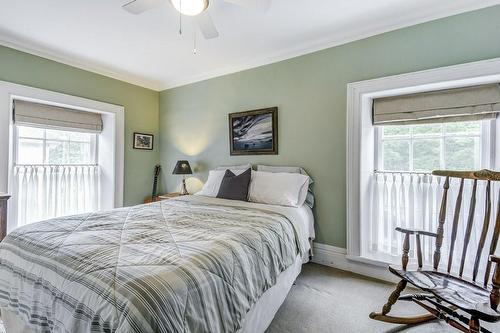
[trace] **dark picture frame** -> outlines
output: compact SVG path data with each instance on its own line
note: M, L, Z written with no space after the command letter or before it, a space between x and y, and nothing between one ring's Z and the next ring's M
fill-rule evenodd
M136 132L134 132L133 135L133 147L134 149L145 150L153 150L154 144L154 136L155 135Z
M228 114L229 126L230 155L278 155L278 107L271 107L262 109L234 113Z

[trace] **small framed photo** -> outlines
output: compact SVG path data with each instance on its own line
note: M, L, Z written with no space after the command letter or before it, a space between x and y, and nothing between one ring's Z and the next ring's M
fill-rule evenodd
M134 132L133 137L133 148L135 149L148 150L153 150L154 135Z
M262 109L229 114L230 155L278 155L278 107L272 107L270 108Z

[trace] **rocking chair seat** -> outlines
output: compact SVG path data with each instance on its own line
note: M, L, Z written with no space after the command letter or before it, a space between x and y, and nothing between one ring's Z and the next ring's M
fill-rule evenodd
M419 270L415 271L406 271L397 266L392 266L388 269L394 274L418 288L426 292L432 293L438 300L442 300L461 309L466 312L483 320L490 322L496 322L500 320L500 312L493 310L490 306L490 291L476 284L461 279L448 274L436 271Z

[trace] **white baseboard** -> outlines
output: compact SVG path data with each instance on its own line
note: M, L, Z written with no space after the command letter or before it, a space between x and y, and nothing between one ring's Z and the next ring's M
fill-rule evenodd
M343 270L349 270L349 266L346 257L346 249L334 246L314 242L313 247L314 251L314 255L312 259L313 262L327 266L334 267Z
M351 258L347 258L347 249L315 242L313 247L314 251L312 262L323 265L336 268L342 270L348 271L369 277L391 282L396 282L400 280L388 271L388 265L375 265Z

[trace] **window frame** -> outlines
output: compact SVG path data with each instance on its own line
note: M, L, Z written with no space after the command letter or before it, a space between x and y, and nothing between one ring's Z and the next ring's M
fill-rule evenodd
M479 168L490 168L494 165L495 159L493 152L495 152L496 123L498 118L493 119L481 120L481 129L479 135L475 134L446 134L443 126L439 134L427 134L414 136L412 132L408 135L397 138L391 138L386 141L409 140L409 171L395 170L386 170L383 166L383 155L384 151L383 146L384 139L382 133L384 126L374 126L374 171L377 172L416 173L423 174L431 172L433 170L425 171L417 171L413 169L413 142L414 138L419 139L441 139L440 167L446 169L445 156L445 150L443 145L446 138L454 137L459 138L474 138L479 137L480 149Z
M496 58L450 66L442 67L349 83L347 85L346 134L346 188L347 192L346 209L347 226L346 251L344 268L356 272L391 281L395 281L394 276L387 271L388 263L361 257L361 239L363 235L363 226L369 213L369 186L374 168L372 157L374 153L374 130L372 120L372 100L378 98L469 86L500 82L500 58ZM500 133L500 119L496 126L496 131L490 131L493 152L496 147L500 147L499 138L494 136L495 132ZM496 159L490 163L491 168L500 168L500 154L488 154ZM335 261L333 257L325 261L331 263Z
M47 139L47 134L46 130L56 130L68 132L75 132L70 130L61 129L47 128L43 127L31 126L19 125L22 127L29 127L38 128L44 130L44 138L22 137L19 134L19 126L14 124L13 127L13 143L12 147L13 159L13 166L19 165L46 166L95 166L99 165L99 135L95 134L92 135L90 142L82 141L69 140ZM84 143L90 143L90 148L93 159L93 163L46 163L46 158L47 142L65 142L69 143L73 142ZM21 139L37 140L43 142L43 163L37 163L33 164L29 163L18 163L20 138Z
M101 188L100 209L111 209L124 206L124 176L126 132L125 127L125 106L113 104L75 96L8 82L0 81L0 135L3 139L4 144L0 146L0 191L8 193L14 181L12 173L14 160L13 151L14 128L15 120L12 112L15 100L24 100L37 103L53 105L71 109L97 113L101 113L103 124L103 129L99 136L99 167L102 171L100 175ZM10 208L15 205L14 200L9 200L9 215L7 227L7 232L12 231L17 225L16 218L10 214L16 210Z

